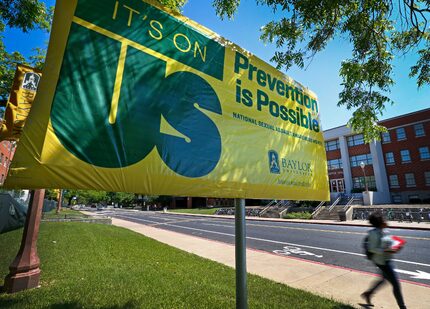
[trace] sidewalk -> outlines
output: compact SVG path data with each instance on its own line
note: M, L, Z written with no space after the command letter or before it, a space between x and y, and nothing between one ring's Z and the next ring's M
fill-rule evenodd
M363 308L357 305L364 302L359 295L368 288L370 284L376 277L372 274L323 264L292 257L285 257L247 248L247 268L248 272L259 276L316 294L326 297L335 299L358 308ZM169 231L114 218L112 218L112 224L129 229L171 246L226 265L235 268L235 247L231 245L215 241L207 240L202 238ZM425 309L430 303L430 286L420 285L402 281L402 288L406 304L409 309ZM386 284L375 296L373 300L375 308L386 309L397 308L390 284Z

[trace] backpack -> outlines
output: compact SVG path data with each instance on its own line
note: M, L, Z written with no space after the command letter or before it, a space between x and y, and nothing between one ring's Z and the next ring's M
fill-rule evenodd
M367 258L367 259L372 260L373 254L375 253L370 252L368 246L369 248L369 238L368 240L369 236L367 234L363 241L363 244L362 244L365 254Z

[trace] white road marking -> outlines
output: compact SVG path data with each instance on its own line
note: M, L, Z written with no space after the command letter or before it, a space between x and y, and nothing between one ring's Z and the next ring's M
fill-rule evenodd
M301 256L314 256L318 258L322 258L324 256L322 255L317 255L311 252L305 251L298 247L285 246L282 250L274 250L273 252L276 254L280 255L284 255L289 256L287 255L295 254Z
M319 250L324 251L339 253L357 256L363 257L366 255L364 254L345 251L326 248L311 246L300 244L285 242L273 240L259 238L251 237L246 237L246 239L259 241L278 244L285 245L289 245ZM220 232L201 229L170 224L168 223L161 223L154 221L148 220L132 217L124 216L120 216L123 217L140 221L144 221L179 228L197 231L215 234L233 237L235 237L235 234L232 234ZM430 264L401 260L397 259L393 259L393 261L403 263L422 266L430 267Z
M425 272L418 270L416 270L416 272L411 271L407 271L399 269L395 269L396 272L406 274L411 276L411 278L415 279L419 279L430 280L430 273Z

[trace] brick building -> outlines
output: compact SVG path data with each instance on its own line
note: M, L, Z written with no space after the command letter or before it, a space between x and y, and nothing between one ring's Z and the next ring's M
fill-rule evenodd
M340 193L358 193L364 191L366 183L370 191L374 191L374 203L430 203L430 109L423 110L381 121L380 124L388 128L388 132L381 135L381 141L365 144L361 134L353 134L349 128L342 126L324 131L324 135L327 158L331 197L336 196ZM364 169L359 165L364 162Z
M4 182L7 175L8 170L15 151L15 142L3 141L1 142L0 143L0 187Z

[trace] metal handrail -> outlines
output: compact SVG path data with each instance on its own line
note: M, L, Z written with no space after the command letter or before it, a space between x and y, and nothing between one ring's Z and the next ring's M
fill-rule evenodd
M346 206L350 206L353 202L355 199L356 198L352 197L351 198L346 205Z
M319 204L311 215L312 218L315 218L313 217L319 214L319 213L322 209L324 207L325 201L321 201L320 204Z
M341 198L342 197L338 197L332 205L330 205L329 209L328 207L329 212L338 204Z
M277 204L273 206L275 207L284 206L286 206L285 203L285 201L284 200L280 200L280 201L276 203Z
M280 218L283 218L283 216L288 210L291 206L287 206L287 208L282 211L281 211L279 215L280 215Z
M264 209L260 212L260 216L266 212L267 212L268 209L276 203L278 203L274 200L272 200L268 205L267 204L265 208L262 208Z

